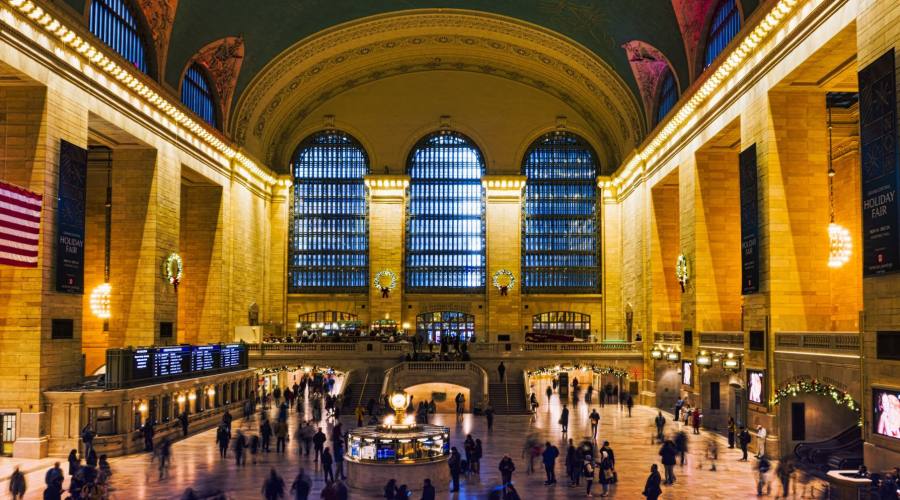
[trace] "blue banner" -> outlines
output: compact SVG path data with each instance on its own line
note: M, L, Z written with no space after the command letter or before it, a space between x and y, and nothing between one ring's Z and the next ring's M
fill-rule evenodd
M741 225L742 295L759 293L760 260L759 231L758 173L757 168L756 146L755 143L739 154L739 167L741 218Z
M868 277L900 271L900 233L898 227L900 213L897 202L898 170L897 125L897 105L894 50L892 49L858 73L860 94L859 104L860 120L862 206L862 228L863 276Z
M84 294L84 255L87 151L62 139L60 149L57 208L56 255L56 292Z

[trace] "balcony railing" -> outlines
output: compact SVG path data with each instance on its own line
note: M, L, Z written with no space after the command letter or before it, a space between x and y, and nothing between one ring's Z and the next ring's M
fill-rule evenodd
M572 355L580 355L586 353L625 353L640 354L642 344L638 342L627 342L608 341L604 342L533 343L479 342L467 345L467 349L471 356L488 355L505 355L511 353L522 353ZM412 353L412 343L357 342L353 343L345 342L336 343L328 342L310 343L273 343L249 344L248 349L251 354L257 355L274 354L351 352L367 355L378 356L383 354L394 355ZM429 353L427 347L420 352ZM435 345L434 352L439 352L439 348Z
M860 334L856 332L776 332L776 349L794 350L798 349L821 352L826 351L832 351L857 354L860 349Z

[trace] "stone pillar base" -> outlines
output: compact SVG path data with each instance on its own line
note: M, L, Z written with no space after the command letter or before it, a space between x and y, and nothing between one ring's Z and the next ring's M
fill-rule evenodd
M13 443L13 458L39 459L48 456L49 442L47 435L39 438L34 438L20 437Z

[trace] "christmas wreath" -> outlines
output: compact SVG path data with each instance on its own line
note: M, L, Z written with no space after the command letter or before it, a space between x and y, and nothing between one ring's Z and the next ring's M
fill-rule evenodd
M500 291L500 295L505 296L509 290L513 288L515 283L515 277L511 271L504 269L500 269L493 274L492 280L493 286Z
M389 297L390 291L396 288L397 284L397 278L395 273L390 270L383 270L375 274L373 282L374 287L380 290L383 298Z
M177 293L177 288L183 276L183 261L179 254L172 252L166 259L164 265L164 273L167 281L175 287Z

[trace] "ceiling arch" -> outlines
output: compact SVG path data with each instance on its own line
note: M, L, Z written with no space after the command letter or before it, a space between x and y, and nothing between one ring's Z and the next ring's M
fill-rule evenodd
M616 71L594 53L560 35L518 20L481 12L441 9L406 11L375 16L336 27L301 41L283 52L258 73L241 95L230 121L230 133L243 147L274 165L284 164L294 147L293 126L327 100L359 85L404 73L439 70L478 72L511 80L540 89L567 103L580 113L603 148L605 164L617 164L639 141L647 130L644 115L633 93Z

